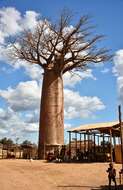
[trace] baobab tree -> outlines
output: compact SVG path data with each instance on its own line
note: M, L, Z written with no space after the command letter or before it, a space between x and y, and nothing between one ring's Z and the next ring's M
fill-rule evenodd
M89 32L91 27L89 25L89 20L88 16L82 16L79 20L75 26L71 25L71 15L65 12L62 12L57 23L58 24L53 24L46 19L39 21L36 28L32 31L25 31L13 45L12 52L13 56L18 59L27 61L33 64L38 64L44 70L43 76L43 80L41 100L39 127L39 139L38 154L39 158L43 158L44 152L44 145L46 150L47 145L60 145L64 144L64 106L63 83L63 77L64 73L69 72L75 72L77 69L82 71L88 68L90 64L95 63L99 63L108 60L109 58L106 48L97 48L96 46L97 42L103 37L100 35L93 35ZM14 45L18 43L20 45Z

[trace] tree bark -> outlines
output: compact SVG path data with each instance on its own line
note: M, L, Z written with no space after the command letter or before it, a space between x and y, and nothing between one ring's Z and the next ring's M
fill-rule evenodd
M45 70L44 73L43 83L42 87L41 106L40 113L39 132L39 138L38 155L39 159L43 159L45 155L45 153L49 147L54 146L60 145L64 144L64 104L63 85L63 81L62 76L61 74L57 72L57 73L53 70Z

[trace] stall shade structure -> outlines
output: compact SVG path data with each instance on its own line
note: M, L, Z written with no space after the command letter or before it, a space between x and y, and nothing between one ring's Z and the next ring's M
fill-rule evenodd
M118 161L119 163L119 158L117 159L118 155L117 150L118 152L118 148L116 147L120 146L121 142L120 135L120 125L118 121L115 121L113 122L97 123L93 124L89 124L78 126L80 127L73 128L68 131L69 135L69 147L68 145L69 151L69 159L79 160L80 159L82 161L108 161Z

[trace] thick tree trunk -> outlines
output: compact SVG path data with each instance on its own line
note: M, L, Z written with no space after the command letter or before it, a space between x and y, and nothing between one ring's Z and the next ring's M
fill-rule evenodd
M40 114L39 131L39 140L38 153L39 159L43 159L44 157L44 152L46 152L48 147L53 146L55 146L59 144L64 144L64 115L63 88L63 82L62 75L58 73L54 73L56 72L53 70L45 70L44 73L43 83L42 87L41 106Z

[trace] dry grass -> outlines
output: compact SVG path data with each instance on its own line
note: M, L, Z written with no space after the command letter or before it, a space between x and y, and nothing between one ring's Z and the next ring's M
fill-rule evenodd
M106 170L108 166L108 163L75 164L71 163L70 164L66 164L60 163L61 164L53 163L46 163L42 161L34 161L30 162L29 160L0 160L0 189L3 190L58 190L103 190L108 188L106 187L100 187L108 184L106 183L108 183ZM118 173L121 168L121 164L115 164L115 167L117 171L117 176L118 178Z

